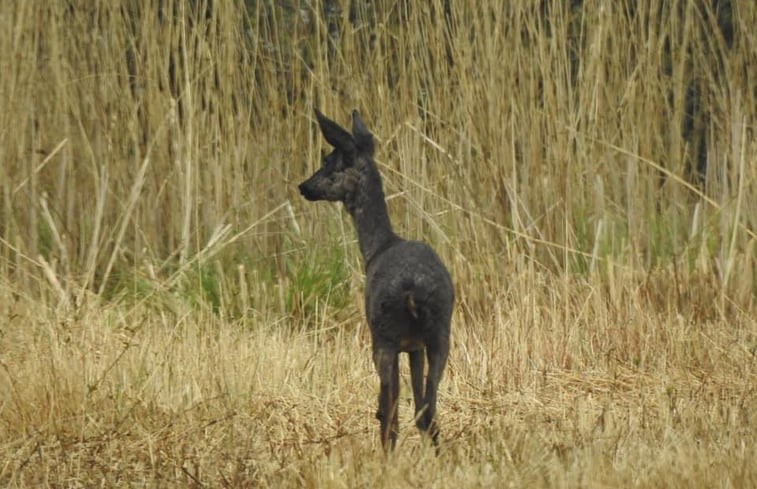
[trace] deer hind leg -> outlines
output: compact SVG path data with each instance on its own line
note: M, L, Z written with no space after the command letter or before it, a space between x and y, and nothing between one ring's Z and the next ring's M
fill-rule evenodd
M449 349L449 343L447 339L442 339L427 346L427 357L429 366L424 396L424 410L417 422L419 428L423 431L429 434L434 444L438 442L439 429L438 424L435 418L436 412L437 391L447 360Z
M385 451L394 449L399 429L397 408L399 393L399 383L398 352L379 348L374 351L374 362L380 378L380 389L378 401L378 409L376 416L380 423L380 433L382 445Z
M425 353L423 349L408 352L409 356L411 380L415 409L415 416L416 426L423 431L425 431L422 425L421 418L422 414L425 410L424 385Z

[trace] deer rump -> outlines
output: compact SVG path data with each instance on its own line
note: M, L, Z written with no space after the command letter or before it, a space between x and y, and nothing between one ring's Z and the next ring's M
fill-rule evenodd
M368 266L366 281L366 315L374 340L398 351L407 352L423 349L427 344L441 336L449 336L448 318L455 298L449 274L436 253L423 242L400 240L374 258Z

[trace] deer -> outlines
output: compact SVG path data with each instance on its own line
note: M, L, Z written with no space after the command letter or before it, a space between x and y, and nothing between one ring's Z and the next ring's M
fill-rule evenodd
M385 453L395 448L399 431L398 410L399 387L399 353L408 353L417 428L438 447L439 427L436 417L437 392L448 359L455 292L450 274L437 253L426 243L401 238L392 229L380 173L374 160L374 137L362 120L357 110L353 110L351 133L315 109L316 118L325 139L334 149L322 159L321 167L298 187L302 196L309 201L342 202L355 225L365 270L365 313L371 336L373 361L380 381L376 417L379 422L381 443Z

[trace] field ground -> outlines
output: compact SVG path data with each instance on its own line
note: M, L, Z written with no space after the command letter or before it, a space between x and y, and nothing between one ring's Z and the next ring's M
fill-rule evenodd
M406 364L401 409L401 437L397 451L385 460L381 453L374 414L377 381L371 362L366 329L357 312L337 323L325 315L317 318L318 328L305 328L283 317L260 324L247 320L230 321L192 311L166 313L85 306L77 315L40 314L35 304L4 294L2 380L4 388L0 477L6 487L178 486L433 487L752 487L757 481L757 392L755 317L743 314L732 320L690 321L674 311L653 311L635 296L613 303L590 285L561 298L559 283L544 283L534 292L514 284L514 295L493 295L490 316L456 315L452 355L439 400L443 440L437 456L413 426ZM516 281L536 279L514 275Z

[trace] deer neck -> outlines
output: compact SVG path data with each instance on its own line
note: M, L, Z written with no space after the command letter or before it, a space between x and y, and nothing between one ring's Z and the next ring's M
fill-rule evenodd
M366 269L373 258L377 256L399 238L393 231L379 173L373 167L362 183L355 192L351 201L346 203L348 211L351 215L357 231L359 245Z

